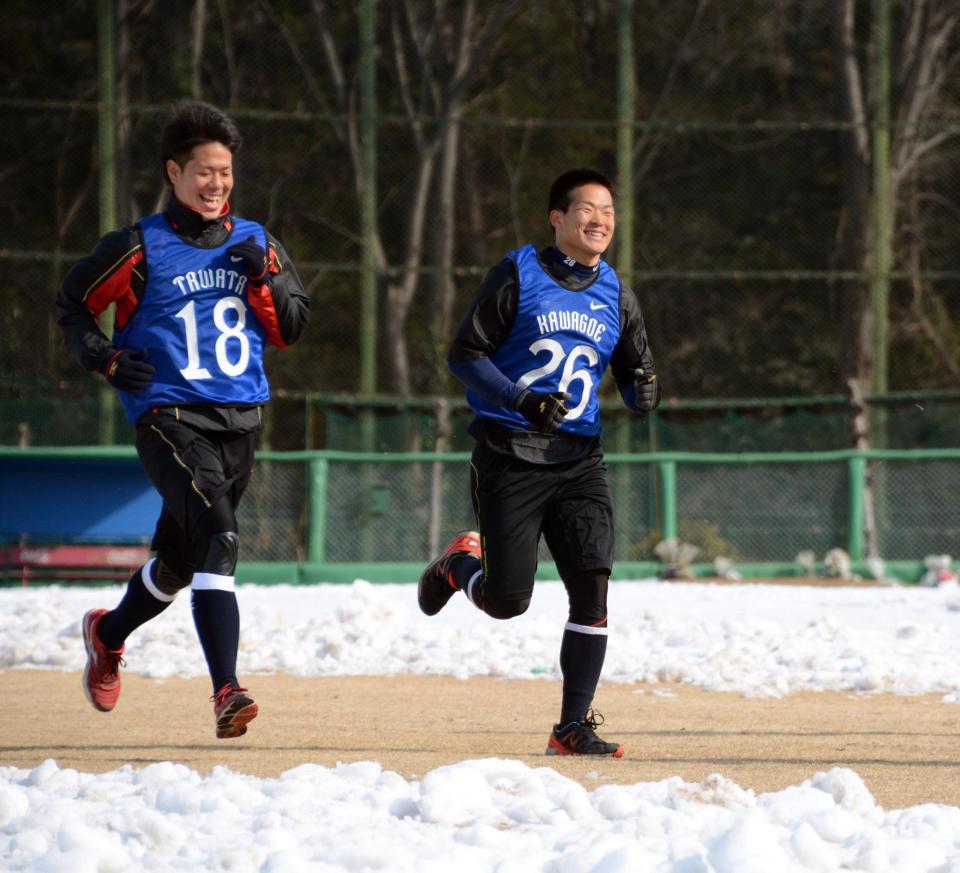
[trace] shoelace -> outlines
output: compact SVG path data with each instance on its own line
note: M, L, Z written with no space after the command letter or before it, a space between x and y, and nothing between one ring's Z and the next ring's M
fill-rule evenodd
M104 678L113 678L117 676L120 667L126 667L126 663L120 653L114 652L108 650L104 652L101 673Z
M602 714L590 708L587 713L582 723L591 730L594 731L603 724L605 720Z
M576 739L572 741L576 748L581 748L604 742L596 734L596 728L604 723L604 716L600 713L590 709L579 724L580 730L574 729L574 735Z
M215 706L221 706L227 698L235 693L242 693L247 691L247 688L229 685L225 685L214 695L209 699L214 702Z
M591 709L585 715L583 720L579 722L571 722L569 732L564 731L564 736L573 735L570 737L577 737L577 740L572 740L576 746L583 745L584 741L591 742L602 742L595 732L596 728L604 723L604 715Z

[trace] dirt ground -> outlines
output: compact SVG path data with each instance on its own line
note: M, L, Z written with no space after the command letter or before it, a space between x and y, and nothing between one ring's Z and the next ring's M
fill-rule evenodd
M689 686L602 684L595 703L608 720L600 734L625 746L623 759L549 758L542 753L559 704L559 682L547 680L518 681L415 676L298 678L280 674L244 677L262 711L244 738L216 740L207 679L157 681L126 673L121 701L111 714L94 712L81 692L81 674L42 670L0 670L0 694L7 703L0 711L0 766L33 767L51 757L61 766L95 772L172 760L204 773L219 765L261 777L272 777L303 763L328 765L371 759L407 778L421 777L435 767L468 759L491 757L521 760L533 767L549 766L592 789L602 783L636 783L676 776L695 783L716 772L759 794L797 784L819 771L839 766L856 769L881 805L890 809L926 802L960 805L960 752L957 741L958 709L934 696L859 695L832 692L795 694L778 700L752 699L729 693L709 693Z

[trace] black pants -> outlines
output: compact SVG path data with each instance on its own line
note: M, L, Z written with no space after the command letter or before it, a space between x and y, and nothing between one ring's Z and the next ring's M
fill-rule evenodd
M579 460L563 464L541 465L529 463L492 450L481 441L474 448L471 469L472 497L483 545L483 593L485 598L502 602L528 602L533 591L539 541L542 533L568 590L571 580L584 577L583 571L600 570L608 574L612 568L614 542L612 509L607 470L600 449Z
M162 509L154 534L152 547L164 563L180 575L189 576L200 566L206 555L211 534L229 530L237 531L235 512L248 483L253 466L256 432L239 433L202 431L171 418L137 425L136 448L148 476L162 498ZM217 518L206 524L215 505Z

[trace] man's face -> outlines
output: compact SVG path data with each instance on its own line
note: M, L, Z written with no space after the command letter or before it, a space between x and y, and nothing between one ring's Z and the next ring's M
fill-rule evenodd
M182 168L173 160L166 161L168 176L172 182L175 195L182 203L198 212L207 220L215 219L224 211L233 186L232 152L220 142L211 142L193 147L190 157Z
M591 183L576 187L571 193L572 198L566 212L551 210L549 218L555 232L555 245L565 254L586 265L594 266L611 243L615 227L615 214L611 192L604 186Z

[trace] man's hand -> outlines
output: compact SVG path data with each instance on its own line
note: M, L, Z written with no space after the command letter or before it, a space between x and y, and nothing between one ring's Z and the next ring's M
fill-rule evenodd
M634 371L635 406L638 410L649 412L656 406L658 395L658 386L656 374L645 372L641 367Z
M267 273L268 263L266 251L256 242L255 238L251 235L244 241L231 246L225 251L233 263L242 263L245 274L250 281L258 282L263 280Z
M561 392L547 393L534 391L527 389L522 392L516 403L516 408L540 433L553 433L559 427L569 410L565 404L569 394Z
M132 393L138 393L148 386L153 377L155 370L154 366L146 362L146 350L133 351L128 349L123 349L116 352L107 362L103 370L104 376L113 387Z

